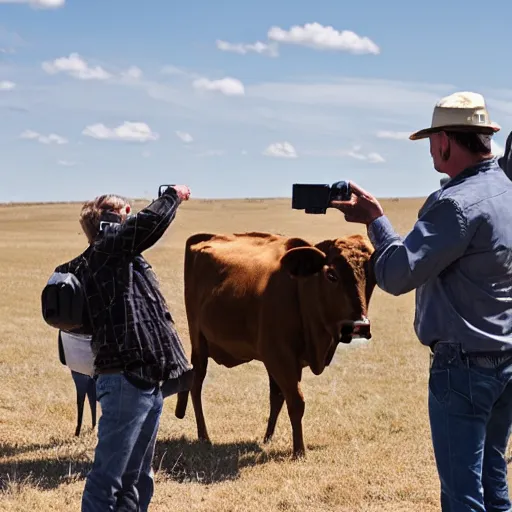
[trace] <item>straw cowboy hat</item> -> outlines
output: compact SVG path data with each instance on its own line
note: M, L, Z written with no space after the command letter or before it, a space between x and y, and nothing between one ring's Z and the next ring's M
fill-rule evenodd
M409 140L417 140L427 138L430 134L444 130L461 131L467 131L485 134L493 134L500 130L500 126L494 122L491 122L483 96L477 93L463 91L465 92L458 92L442 98L435 105L432 118L431 127L420 130L410 135Z

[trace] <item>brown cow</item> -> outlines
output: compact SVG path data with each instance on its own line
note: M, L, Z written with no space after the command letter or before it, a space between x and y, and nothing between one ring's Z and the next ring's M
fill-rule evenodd
M209 441L202 406L201 393L209 356L218 364L230 368L254 360L262 361L269 375L270 387L270 413L264 442L269 441L273 435L277 419L285 399L293 432L293 458L305 455L302 426L305 404L300 385L303 368L308 366L317 376L330 364L339 341L349 343L357 330L359 321L366 318L368 305L375 285L375 280L371 265L372 246L359 235L325 241L313 245L302 239L263 233L245 233L232 235L196 234L187 240L185 252L185 302L192 348L191 358L195 373L191 391L199 439ZM189 392L180 392L174 414L179 418L184 418ZM363 336L371 338L367 319L364 328Z

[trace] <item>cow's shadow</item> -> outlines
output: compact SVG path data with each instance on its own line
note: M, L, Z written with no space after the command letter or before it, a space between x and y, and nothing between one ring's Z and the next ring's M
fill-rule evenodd
M243 468L263 464L272 461L291 461L291 449L278 450L268 446L263 447L256 442L218 443L211 444L183 437L170 439L159 439L156 445L153 465L155 473L177 482L185 484L191 482L205 484L209 484L238 479ZM34 444L22 446L13 446L3 442L0 446L0 492L13 484L22 484L35 485L42 490L55 489L64 483L84 480L93 463L90 456L81 450L75 454L56 455L51 448L75 444L76 440L72 438L68 441L51 441L45 444ZM16 455L21 456L50 449L50 453L42 454L37 458L29 457L19 460L1 461L1 458L11 458ZM308 446L309 450L321 449L321 446Z
M220 443L208 443L196 440L192 440L183 437L158 441L155 449L154 468L156 472L161 472L174 481L181 483L195 482L196 483L209 484L238 479L241 469L266 463L270 461L286 461L291 459L291 451L268 448L262 448L260 444L256 442Z

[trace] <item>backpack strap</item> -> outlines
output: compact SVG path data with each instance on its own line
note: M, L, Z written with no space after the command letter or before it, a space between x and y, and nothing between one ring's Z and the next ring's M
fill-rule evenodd
M64 365L66 365L66 362L64 350L62 341L61 330L59 330L58 333L58 346L59 358L60 362Z

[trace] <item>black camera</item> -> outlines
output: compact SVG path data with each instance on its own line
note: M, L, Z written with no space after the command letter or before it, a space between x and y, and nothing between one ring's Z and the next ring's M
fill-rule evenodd
M293 184L292 195L292 209L305 210L305 214L325 214L328 207L330 207L332 201L346 201L350 200L352 193L350 185L347 181L337 181L333 185L321 184Z
M170 187L176 186L173 184L171 185L160 185L158 191L158 197L162 197L160 196L165 193L166 190Z
M113 212L104 212L101 217L100 219L99 230L100 232L104 232L104 231L107 226L111 226L116 224L120 224L122 219L120 215Z

